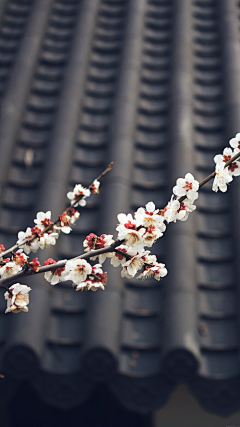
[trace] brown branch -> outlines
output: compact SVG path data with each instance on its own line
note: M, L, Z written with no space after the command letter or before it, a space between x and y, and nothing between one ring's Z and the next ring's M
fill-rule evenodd
M95 180L99 181L105 174L111 170L113 163L112 161L105 170L95 179L89 187L90 188L93 184L93 183Z
M132 256L120 250L116 249L113 251L125 257L127 261L128 260L132 258Z
M49 264L45 266L40 267L38 271L35 271L31 269L31 268L27 270L23 270L8 277L4 278L0 280L0 287L5 287L6 289L6 285L11 282L16 281L22 278L23 277L31 276L60 268L63 268L68 260L62 260L53 264ZM124 241L122 240L117 240L109 246L107 247L96 250L93 250L76 257L71 259L71 260L76 259L86 259L106 253L114 251L116 247L121 245Z
M24 277L32 276L41 273L43 273L65 267L67 260L62 260L55 263L40 267L38 271L34 271L31 267L29 270L23 270L15 274L0 280L0 287L4 288L11 294L12 292L8 289L7 283L14 282ZM119 246L124 243L124 240L117 240L107 247L96 250L93 250L71 259L71 260L78 259L87 259L106 253L111 252L115 252L125 257L127 261L134 257L120 250L116 249ZM150 267L154 266L152 264L145 262L143 263L147 266ZM92 272L91 275L95 275Z

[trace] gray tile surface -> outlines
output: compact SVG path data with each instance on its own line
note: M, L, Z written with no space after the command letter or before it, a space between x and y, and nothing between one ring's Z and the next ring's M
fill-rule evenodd
M114 233L117 212L130 212L152 200L160 209L166 205L176 179L191 171L199 181L214 170L213 158L240 129L240 87L239 6L234 0L53 0L18 1L6 0L0 11L0 93L1 99L0 138L0 242L8 247L16 242L16 232L30 226L37 211L51 210L54 218L66 207L65 193L77 183L87 185L113 160L114 168L104 179L100 196L92 196L72 234L62 236L57 246L38 258L70 258L80 253L84 237L89 233ZM69 407L85 400L99 381L106 381L121 403L133 410L147 412L163 405L178 382L187 382L192 392L206 409L221 415L227 415L240 409L239 388L239 244L240 180L236 179L229 192L213 194L210 185L204 186L197 202L197 210L186 223L171 224L165 236L155 246L154 251L160 262L166 262L170 274L160 282L121 279L119 271L108 268L109 282L105 291L90 294L76 293L67 282L52 289L40 276L29 282L33 288L29 313L4 316L4 300L0 299L0 370L6 373L4 394L8 400L21 380L27 379L47 402L53 405Z

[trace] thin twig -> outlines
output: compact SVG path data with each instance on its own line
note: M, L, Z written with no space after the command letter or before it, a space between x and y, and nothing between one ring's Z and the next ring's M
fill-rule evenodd
M96 179L97 182L98 181L108 172L111 170L113 164L113 160L104 171L95 179L89 187L91 187Z
M11 290L10 290L8 286L0 283L0 287L6 289L4 290L9 291L7 292L11 295L13 295Z
M13 246L5 251L0 253L1 258L9 253L14 251L20 247L25 244L30 243L35 239L40 236L52 229L59 221L60 223L60 215L54 222L50 224L45 228L40 233L33 236L18 244L17 243ZM112 161L107 167L88 187L90 189L93 185L95 180L99 181L105 174L111 170L113 163ZM77 205L78 203L83 197L81 194L80 196L78 196L74 202L70 204L70 206L64 211L67 215L71 210L71 209Z

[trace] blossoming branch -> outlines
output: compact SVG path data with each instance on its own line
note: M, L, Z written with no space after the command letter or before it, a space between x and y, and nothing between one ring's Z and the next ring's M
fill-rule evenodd
M13 312L28 311L29 295L31 288L18 282L8 287L8 284L19 280L23 277L44 273L44 277L50 284L55 285L63 281L70 280L77 290L92 290L105 289L107 282L107 273L103 271L102 266L107 257L113 267L121 266L121 276L131 279L136 276L143 279L153 277L158 281L168 273L164 264L158 262L157 258L147 248L151 248L158 238L162 237L168 223L187 220L190 213L196 209L194 202L198 197L199 188L206 184L209 180L213 179L212 190L226 192L228 184L232 181L234 176L240 176L240 133L229 141L232 148L227 147L223 150L223 154L219 154L214 157L215 171L199 183L191 173L187 173L184 178L178 178L170 200L163 209L156 209L154 202L148 202L145 207L139 207L134 215L120 213L117 217L119 222L116 228L118 234L115 241L112 235L102 234L100 237L91 232L83 242L84 253L73 259L56 261L51 258L47 259L42 267L37 257L28 261L28 254L56 244L60 233L69 234L80 215L79 211L75 208L79 206L84 207L91 192L98 193L101 179L111 168L111 163L107 168L88 188L84 188L81 184L77 184L72 191L68 192L67 196L70 201L69 207L59 216L55 222L51 222L51 212L38 212L34 221L34 227L18 232L18 240L14 246L6 250L0 244L0 287L7 289L4 295L7 302L7 308L5 312ZM94 265L88 261L95 261L98 257L98 263ZM5 257L10 254L10 258Z

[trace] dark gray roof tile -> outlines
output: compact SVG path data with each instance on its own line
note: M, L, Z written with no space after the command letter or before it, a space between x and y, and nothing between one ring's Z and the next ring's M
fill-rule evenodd
M196 148L200 148L206 150L218 150L219 152L219 147L222 147L224 142L223 135L221 132L202 133L198 132L193 135L193 136L196 147Z
M78 133L78 137L77 137L79 145L84 147L101 148L107 145L108 139L108 133L106 132L97 133L93 131L88 131L80 129Z
M201 373L203 377L206 375L208 376L210 371L212 372L212 378L220 380L235 376L235 378L238 374L238 369L237 350L232 349L220 351L212 349L202 351L202 361ZM218 409L218 413L220 413L221 409ZM231 400L228 404L231 405Z
M221 319L236 316L236 303L233 290L226 290L219 293L213 290L204 291L202 289L199 293L199 310L201 318L212 318Z
M62 375L70 374L75 373L79 370L79 353L81 345L78 341L74 342L70 340L64 339L57 339L53 341L49 341L45 349L43 356L43 361L42 366L45 371L46 368L45 374L51 375L56 374L60 377ZM43 393L44 386L41 386L41 390L40 394ZM34 378L32 382L37 382ZM41 384L41 380L37 381ZM49 402L49 396L47 400Z
M138 378L143 376L143 372L147 372L147 376L153 376L158 372L159 368L159 356L160 354L158 349L151 349L131 348L126 347L121 351L120 360L119 362L122 375Z
M228 212L222 213L210 213L198 211L196 214L197 228L197 232L199 236L204 237L211 237L220 238L226 236L230 236L231 232L231 220Z
M162 309L163 308L159 306L162 301L160 297L162 290L158 288L158 289L152 286L151 282L148 281L148 286L144 289L138 289L128 288L124 296L124 301L123 310L126 314L130 315L141 316L157 316Z
M203 263L198 263L197 267L198 281L198 285L201 287L205 287L210 289L214 289L231 288L234 286L234 280L233 263L229 262L213 263L205 263L201 262Z
M217 350L222 351L237 350L238 347L237 342L237 338L236 331L237 333L236 323L236 319L215 319L211 318L209 319L205 318L201 320L201 323L204 327L204 333L200 334L200 345L202 350L206 350L211 351ZM221 323L221 329L219 326Z
M217 262L231 260L233 259L232 246L232 242L230 238L198 238L197 249L197 256L199 260L204 261L208 261Z

